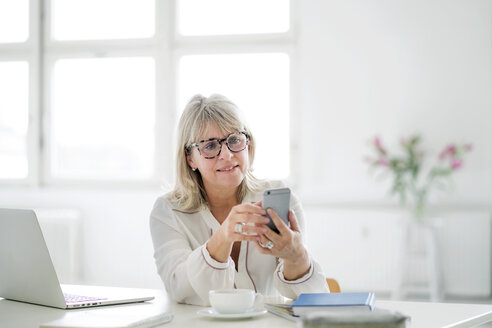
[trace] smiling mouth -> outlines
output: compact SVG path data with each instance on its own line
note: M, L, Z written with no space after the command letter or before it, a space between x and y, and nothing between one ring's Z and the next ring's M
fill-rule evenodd
M222 169L217 170L217 171L222 172L227 172L231 171L237 167L239 167L239 165L236 165L228 168Z

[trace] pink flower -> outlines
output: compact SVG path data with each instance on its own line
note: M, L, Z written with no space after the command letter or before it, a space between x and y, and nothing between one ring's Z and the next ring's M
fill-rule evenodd
M374 143L377 148L380 148L381 146L381 141L379 137L377 135L374 139Z
M454 144L450 144L443 150L439 156L439 159L442 160L444 159L448 156L453 156L456 152L456 147Z
M389 161L383 158L380 158L377 162L378 165L381 166L386 167L390 167L390 165Z
M381 154L386 154L386 150L383 148L382 143L379 137L376 136L374 139L374 145Z
M452 159L451 164L451 166L452 170L456 170L462 167L463 163L461 159Z

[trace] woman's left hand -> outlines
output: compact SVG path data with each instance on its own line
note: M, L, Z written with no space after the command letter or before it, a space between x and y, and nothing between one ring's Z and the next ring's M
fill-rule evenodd
M267 212L272 219L279 232L278 234L266 226L266 232L260 235L261 243L256 244L258 250L264 254L269 254L284 260L284 278L288 280L294 280L306 275L310 268L310 262L308 254L302 242L302 238L299 226L296 218L294 212L290 209L288 216L290 224L290 228L285 224L273 209L268 209ZM274 244L272 248L268 248L264 247L269 241Z

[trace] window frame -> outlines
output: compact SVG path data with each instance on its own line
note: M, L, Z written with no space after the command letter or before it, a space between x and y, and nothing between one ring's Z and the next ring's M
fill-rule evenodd
M166 125L167 117L159 108L167 108L166 95L159 91L165 89L164 85L170 85L169 74L165 74L169 54L164 43L169 37L169 24L165 24L167 14L171 8L171 2L155 0L155 33L151 38L133 39L93 40L58 41L53 39L51 33L51 21L50 12L51 0L45 0L45 18L43 28L45 37L44 44L44 55L43 66L45 71L43 83L45 87L44 93L46 96L43 103L44 124L43 137L46 141L43 145L44 156L40 183L44 185L57 186L71 185L82 186L108 186L155 187L160 186L159 177L167 178L170 164L163 153L160 140L169 140L172 136L172 131L168 128L158 128ZM103 58L136 57L141 56L153 58L155 63L156 75L155 83L156 89L155 101L154 170L153 174L149 179L129 180L117 180L75 179L59 178L51 175L51 159L52 151L50 146L52 90L52 79L56 60L74 58Z
M229 54L278 53L284 53L289 57L290 93L289 97L290 117L290 156L289 160L290 172L289 176L284 179L291 187L295 188L299 185L300 169L300 162L293 159L299 158L298 136L295 131L299 131L301 117L298 105L298 94L292 90L299 90L300 85L299 81L300 73L298 69L298 51L296 46L297 42L298 24L296 12L298 12L299 0L289 0L290 27L288 31L281 33L249 34L202 36L189 36L179 34L177 30L178 22L176 18L173 25L174 35L173 67L177 69L181 58L188 55ZM177 86L178 76L174 75L175 87ZM174 17L178 17L178 9L175 5L175 13ZM179 90L175 90L174 97L176 98Z
M40 147L41 139L39 138L40 128L40 110L38 105L41 97L40 86L40 47L39 47L41 35L37 29L40 21L40 5L39 1L29 0L29 15L28 37L26 41L17 43L0 43L0 62L17 61L26 61L28 65L28 113L27 148L27 154L28 170L26 178L1 179L0 182L5 185L18 186L26 185L31 186L37 186L39 179L39 175L41 152Z
M298 131L300 114L297 110L297 94L292 90L298 90L298 82L296 38L297 26L296 16L298 0L290 0L290 29L284 33L205 36L184 36L177 32L177 0L165 1L155 0L155 33L153 37L141 39L93 40L61 41L53 40L51 34L50 0L39 1L29 0L29 36L27 42L16 44L0 44L0 61L27 59L29 67L29 117L28 140L28 176L24 179L0 179L1 185L119 187L158 187L174 181L175 125L178 119L177 96L177 71L180 58L187 55L206 54L261 53L280 52L288 55L290 64L290 175L286 180L293 183L299 175L298 162L291 159L298 157L297 137L293 131ZM54 67L57 60L68 58L133 57L135 56L147 56L154 59L156 72L155 87L155 130L154 173L151 178L139 180L94 180L57 178L50 173L51 161L50 136L51 126L52 82ZM164 146L169 143L172 139L172 155Z

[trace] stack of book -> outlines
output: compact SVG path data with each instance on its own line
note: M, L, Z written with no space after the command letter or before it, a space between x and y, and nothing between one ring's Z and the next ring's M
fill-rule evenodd
M327 311L332 312L369 312L374 310L375 300L375 294L371 292L363 292L361 293L313 293L301 294L292 304L279 304L265 303L265 308L272 313L276 314L290 320L295 321L300 317L304 316L310 313Z

